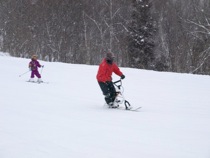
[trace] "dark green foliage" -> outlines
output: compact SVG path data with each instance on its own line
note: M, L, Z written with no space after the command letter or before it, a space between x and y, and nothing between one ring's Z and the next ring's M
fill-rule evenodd
M153 3L149 3L149 0L133 0L133 3L131 15L131 20L129 30L130 31L129 38L129 50L130 66L133 67L138 68L153 69L153 63L155 58L153 50L154 46L154 43L153 38L155 32L154 23L153 19L151 15L151 9L150 11L151 5Z

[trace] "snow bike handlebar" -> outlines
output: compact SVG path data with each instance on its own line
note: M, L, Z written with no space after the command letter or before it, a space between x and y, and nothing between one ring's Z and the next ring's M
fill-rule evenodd
M122 80L120 80L122 79L118 80L112 83L114 83L115 84L119 82L120 82L121 86L122 84Z
M122 93L124 90L122 84L122 79L118 80L112 83L119 89L121 89ZM117 84L118 83L120 84Z

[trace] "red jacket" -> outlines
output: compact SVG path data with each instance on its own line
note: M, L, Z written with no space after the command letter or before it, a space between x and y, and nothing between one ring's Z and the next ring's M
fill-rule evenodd
M112 65L107 63L106 60L107 59L103 59L102 63L99 66L98 72L96 77L98 81L98 82L102 82L111 81L112 79L112 73L113 71L116 75L120 76L124 75L123 74L115 63L113 61Z

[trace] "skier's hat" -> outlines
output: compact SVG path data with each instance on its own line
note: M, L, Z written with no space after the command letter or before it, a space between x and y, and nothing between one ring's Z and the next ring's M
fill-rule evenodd
M114 60L115 57L113 53L109 52L106 54L106 59L109 60Z
M37 59L38 58L37 55L32 55L32 59Z

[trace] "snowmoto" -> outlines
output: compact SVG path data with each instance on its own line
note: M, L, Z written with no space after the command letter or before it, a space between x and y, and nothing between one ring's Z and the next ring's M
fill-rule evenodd
M125 99L123 92L124 92L124 89L122 85L122 81L120 78L120 80L113 82L114 87L115 85L116 93L116 97L114 101L114 104L118 106L115 107L120 108L120 105L123 104L124 104L125 108L125 110L131 110L132 108L132 107L129 102Z

